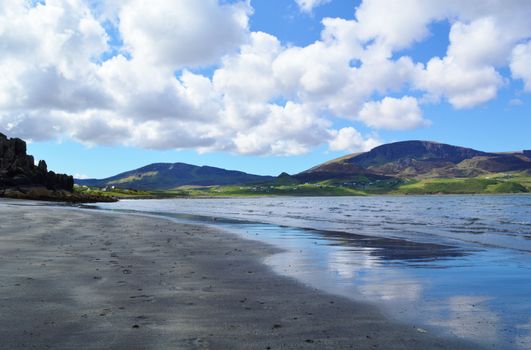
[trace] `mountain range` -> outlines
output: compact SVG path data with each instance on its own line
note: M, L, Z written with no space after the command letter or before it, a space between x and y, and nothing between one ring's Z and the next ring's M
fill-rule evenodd
M153 191L154 190L169 190L184 186L222 186L231 185L312 183L329 180L339 181L362 177L368 181L379 181L401 179L473 178L490 174L523 172L526 176L531 175L531 151L504 153L490 153L467 148L429 141L402 141L379 146L367 152L351 154L316 166L297 174L291 175L284 173L277 177L253 175L238 171L206 166L198 166L182 163L155 163L103 179L76 179L75 184L93 187L111 187L127 189Z

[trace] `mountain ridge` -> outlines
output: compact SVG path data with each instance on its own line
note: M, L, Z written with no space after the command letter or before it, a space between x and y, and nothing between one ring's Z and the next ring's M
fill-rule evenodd
M179 162L174 163L154 163L109 177L102 179L75 179L75 184L82 185L100 187L114 186L120 188L125 188L139 190L165 190L175 188L181 186L198 186L221 185L243 184L263 182L273 179L273 177L250 174L241 171L231 170L209 166L200 166Z
M518 171L531 169L531 159L525 155L527 151L498 153L478 151L474 149L430 141L410 140L385 144L374 148L370 151L344 156L313 167L293 176L300 177L306 177L316 173L327 173L330 177L347 176L358 174L413 178L420 177L472 177L491 172Z

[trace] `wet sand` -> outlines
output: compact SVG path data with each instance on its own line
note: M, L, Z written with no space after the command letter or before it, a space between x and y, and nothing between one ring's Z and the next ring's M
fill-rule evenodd
M280 251L265 244L244 240L233 234L202 226L181 224L162 219L39 206L27 206L25 202L1 200L0 208L0 349L74 349L295 349L472 349L472 344L435 336L415 327L402 325L388 320L373 306L354 302L307 287L292 279L274 274L261 260Z

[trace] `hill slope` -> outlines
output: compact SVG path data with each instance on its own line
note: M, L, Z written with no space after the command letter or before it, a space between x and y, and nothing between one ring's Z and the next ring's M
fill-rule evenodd
M248 174L240 171L225 170L220 168L205 166L198 166L182 163L155 163L133 170L129 171L104 179L76 179L75 183L79 185L83 185L99 187L114 186L120 188L124 188L140 190L165 190L187 185L198 186L221 185L242 184L262 182L272 179L272 177Z
M473 177L490 173L525 171L531 170L531 159L524 155L526 153L489 153L467 148L426 141L404 141L379 146L368 152L354 154L333 160L312 168L295 176L309 177L321 174L330 178L351 176L355 174L374 175L407 178L440 178Z

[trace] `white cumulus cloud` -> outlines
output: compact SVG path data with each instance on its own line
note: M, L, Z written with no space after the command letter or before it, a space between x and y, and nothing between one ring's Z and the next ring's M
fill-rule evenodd
M120 30L126 49L130 51L134 58L150 64L160 64L178 68L216 63L222 55L238 48L247 39L248 25L248 17L251 13L251 9L248 3L225 4L221 5L215 0L190 1L186 0L132 0L124 2L119 10Z
M352 127L346 127L334 132L334 138L329 141L329 146L331 150L339 151L360 152L364 151L368 151L381 144L381 143L377 138L373 137L364 138L361 133Z
M332 0L295 0L301 11L305 12L310 13L314 8L330 2Z
M516 46L513 51L512 54L510 67L512 72L512 76L517 79L522 79L524 83L525 89L526 91L531 92L531 41L529 41L525 44L521 44Z
M87 144L116 144L155 149L195 149L202 152L221 151L243 154L291 155L304 153L324 144L333 150L366 150L380 142L370 131L365 136L357 131L356 124L363 124L371 129L402 130L430 125L421 112L425 104L449 103L456 108L472 108L496 98L500 89L513 79L522 80L526 91L531 91L531 20L531 3L526 0L503 1L413 0L363 0L357 8L351 7L355 18L323 18L321 36L309 45L287 44L270 33L252 31L248 23L254 11L249 0L231 1L212 0L196 1L130 0L49 0L42 2L13 0L0 3L0 132L33 140L68 138ZM445 54L417 62L403 52L430 37L430 25L436 22L449 22L448 43ZM308 12L327 1L297 0L300 10ZM341 118L342 129L334 125Z
M377 128L382 128L399 130L404 129L410 129L415 127L428 125L426 124L430 123L422 118L422 112L415 97L405 96L399 99L387 97L380 101L374 101L365 103L359 114L359 118L368 125Z

